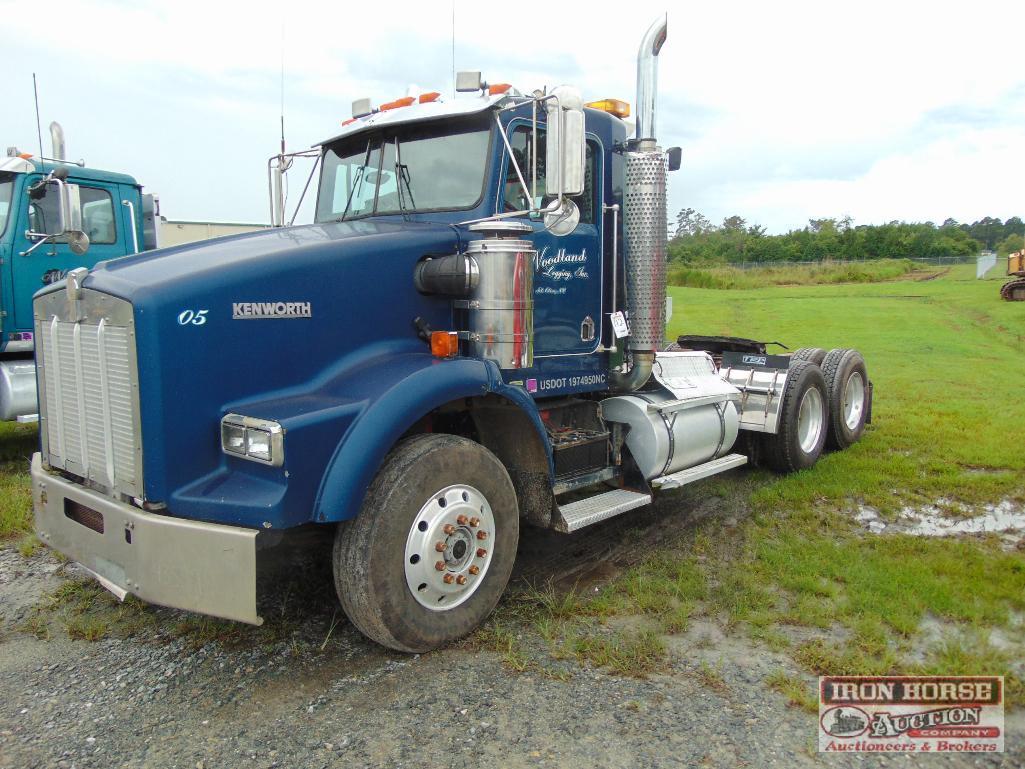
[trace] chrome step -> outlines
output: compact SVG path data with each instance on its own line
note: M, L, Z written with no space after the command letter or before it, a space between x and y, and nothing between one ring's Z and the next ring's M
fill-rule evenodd
M652 499L650 494L636 492L624 489L616 489L564 505L559 505L554 528L559 531L569 533L650 503Z
M672 489L725 471L746 464L748 460L746 456L739 454L730 454L717 459L679 471L675 473L657 478L651 481L652 486L661 490Z

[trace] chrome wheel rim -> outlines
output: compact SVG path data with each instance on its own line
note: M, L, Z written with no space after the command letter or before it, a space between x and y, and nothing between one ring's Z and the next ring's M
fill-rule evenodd
M823 401L822 396L818 388L812 387L806 391L801 400L798 417L798 438L801 449L805 454L809 454L816 448L823 430Z
M861 422L864 406L865 386L863 378L859 372L854 372L846 382L843 395L842 410L844 420L848 429L852 431L856 430Z
M463 484L446 487L434 494L425 502L412 523L405 547L405 575L408 588L419 604L433 611L451 610L471 598L483 581L491 561L495 545L495 522L492 510L486 498L476 488Z

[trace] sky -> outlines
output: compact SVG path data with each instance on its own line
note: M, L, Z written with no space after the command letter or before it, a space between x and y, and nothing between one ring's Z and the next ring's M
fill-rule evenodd
M380 103L405 95L410 87L452 94L453 44L455 69L479 69L490 82L510 82L523 91L566 83L579 86L587 100L613 96L635 103L636 46L661 7L593 2L494 4L458 0L348 4L294 0L288 3L112 0L0 0L2 68L0 144L38 153L31 74L37 73L45 154L50 152L47 125L57 119L65 128L69 157L132 175L161 198L162 212L169 219L260 222L269 220L265 162L279 146L283 64L285 132L289 150L303 149L335 134L358 97ZM1025 4L1004 2L738 2L668 4L668 38L660 56L658 136L661 145L683 147L683 167L670 177L670 215L691 206L715 222L736 214L775 233L803 227L809 218L852 217L856 224L1025 216ZM290 176L293 203L306 178L298 166Z

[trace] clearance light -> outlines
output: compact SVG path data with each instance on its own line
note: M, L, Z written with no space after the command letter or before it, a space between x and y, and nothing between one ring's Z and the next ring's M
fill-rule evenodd
M414 103L416 97L408 96L381 105L380 111L385 111L408 106Z
M420 95L418 101L422 104L437 101L441 96L440 92L428 92Z
M353 117L342 122L341 124L343 127L355 122L358 118Z
M603 99L587 103L586 102L585 106L612 114L620 118L625 118L630 116L630 106L627 102L616 99Z
M27 160L31 159L34 156L30 153L22 153L17 156L22 159Z
M511 88L511 84L505 83L501 83L497 84L493 84L488 86L488 91L489 95L498 95L506 93Z
M450 358L455 357L458 353L458 336L456 332L434 331L431 335L431 352L434 357L443 358Z

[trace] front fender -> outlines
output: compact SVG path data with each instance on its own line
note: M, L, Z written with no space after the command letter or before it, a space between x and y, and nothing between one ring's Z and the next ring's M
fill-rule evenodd
M544 446L548 446L545 430L533 401L523 389L505 384L497 367L491 362L466 358L441 360L426 354L383 359L369 364L361 373L361 379L370 385L364 407L342 436L324 474L314 505L314 521L333 522L353 518L358 514L367 490L388 452L406 431L429 412L447 403L494 392L522 409L533 425ZM550 480L554 472L551 453L548 453Z

